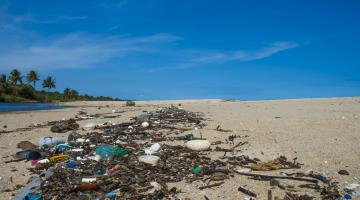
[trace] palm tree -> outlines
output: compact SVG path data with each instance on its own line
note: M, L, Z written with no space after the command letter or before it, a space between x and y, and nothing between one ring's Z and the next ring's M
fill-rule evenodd
M63 93L65 98L66 101L70 95L70 88L65 88Z
M49 76L44 80L43 81L42 86L44 87L42 88L47 88L48 90L47 94L46 95L46 102L48 98L48 94L50 90L51 89L56 87L55 84L56 84L55 79L54 79L50 76Z
M0 77L0 83L6 83L7 79L6 75L5 74L1 74Z
M9 79L12 84L17 84L17 82L18 82L22 83L22 79L20 71L19 71L16 69L15 69L11 71Z
M36 83L39 79L39 77L36 71L32 70L30 71L28 72L30 73L28 73L26 78L28 83L33 83L33 87L35 90L35 85Z
M1 97L1 93L6 93L7 84L6 80L7 82L7 78L5 74L1 74L0 77L0 95Z
M76 90L72 89L70 92L70 95L72 99L76 100L77 99L79 94Z

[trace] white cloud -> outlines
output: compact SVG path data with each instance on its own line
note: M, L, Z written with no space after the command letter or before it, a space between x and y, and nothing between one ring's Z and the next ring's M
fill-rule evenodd
M160 67L156 68L148 69L147 72L155 72L163 70L179 70L192 68L202 66L209 64L222 64L231 61L245 62L257 60L266 58L271 56L275 54L289 49L296 48L299 44L292 42L275 42L267 45L257 50L243 50L231 51L209 50L201 50L181 51L182 59L177 63L172 63L168 64L164 67Z
M159 44L178 40L178 37L167 34L157 34L148 36L132 37L114 37L98 35L92 35L81 33L74 33L61 37L47 39L47 41L41 41L36 44L27 45L4 51L0 51L0 64L1 68L15 68L24 69L31 68L35 69L52 68L81 68L93 66L97 64L105 62L113 58L120 58L132 53L141 52L152 52Z
M277 42L268 45L259 49L254 51L246 50L241 50L230 52L221 52L209 53L192 59L192 63L197 63L201 64L218 62L237 61L250 61L267 58L279 52L294 48L298 46L298 44L293 42Z
M37 24L53 24L58 23L62 21L82 20L89 18L86 16L79 16L61 15L50 15L45 19L38 18L33 15L34 14L28 13L26 14L15 16L12 17L13 22L15 23L22 24L20 23L26 24L24 23Z

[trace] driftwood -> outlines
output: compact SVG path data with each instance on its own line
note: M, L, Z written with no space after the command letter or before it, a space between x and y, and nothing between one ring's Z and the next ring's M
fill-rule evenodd
M318 183L318 180L306 178L297 177L279 176L266 175L256 174L251 173L239 172L235 170L232 170L236 173L242 175L251 177L255 179L265 180L278 179L287 179L291 180L302 181L314 183Z
M238 191L239 191L245 194L253 197L257 197L257 194L242 186L241 185L238 189Z
M210 185L202 186L199 187L200 190L213 187L219 186L225 183L225 182L222 181L222 182L215 183Z

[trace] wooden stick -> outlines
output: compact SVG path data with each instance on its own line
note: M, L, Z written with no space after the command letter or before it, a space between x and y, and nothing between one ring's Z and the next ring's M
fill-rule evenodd
M268 200L272 200L272 191L270 190L268 190Z
M200 190L213 187L222 185L224 182L222 182L224 181L220 182L209 185L199 187Z
M318 180L305 178L297 177L280 176L263 175L259 174L255 174L249 173L239 172L235 170L233 170L235 173L246 176L254 177L254 178L256 177L266 179L287 179L301 181L316 183L318 183Z

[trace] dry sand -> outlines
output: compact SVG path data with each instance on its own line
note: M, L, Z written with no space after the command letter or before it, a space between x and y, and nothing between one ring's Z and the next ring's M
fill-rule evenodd
M143 110L151 111L159 107L181 103L184 109L197 112L201 112L208 118L206 127L193 133L197 134L201 133L211 141L224 140L231 134L248 135L249 144L241 147L237 153L259 158L264 161L270 160L282 155L291 158L297 157L299 162L304 164L300 170L281 170L269 173L279 175L280 171L305 171L311 169L325 173L339 183L340 188L349 183L359 182L360 170L360 98L333 98L327 99L278 100L270 101L232 101L210 100L166 101L151 101L137 102L137 107L126 107L124 102L81 102L71 103L71 105L86 106L90 114L101 113L111 113L111 110L125 111L120 117L113 119L100 118L92 120L79 121L81 126L90 122L101 123L110 120L115 123L129 121L131 117L139 115ZM36 144L40 137L58 135L50 132L50 127L34 129L30 131L22 131L0 134L0 176L0 199L9 199L12 194L16 194L17 190L10 192L1 192L5 189L13 189L17 184L24 185L31 176L27 168L31 167L30 162L17 162L5 164L4 162L13 159L8 155L13 155L19 150L16 146L19 141L30 141ZM241 185L247 185L258 194L258 199L267 199L267 192L270 187L268 182L255 181L239 175L235 175L221 186L201 192L197 188L203 184L202 182L195 182L191 184L180 183L172 184L183 190L179 197L183 198L188 197L192 199L203 199L203 192L211 199L244 199L245 195L236 190ZM74 117L80 107L57 110L5 113L0 113L0 130L10 130L48 121ZM218 132L214 130L219 123L223 129L231 129L233 133ZM342 176L337 173L341 169L349 170L350 176ZM212 153L212 158L219 159L223 154ZM276 188L275 195L282 196L283 192ZM68 134L58 134L66 137ZM226 144L222 147L232 147ZM7 129L2 127L7 124Z

